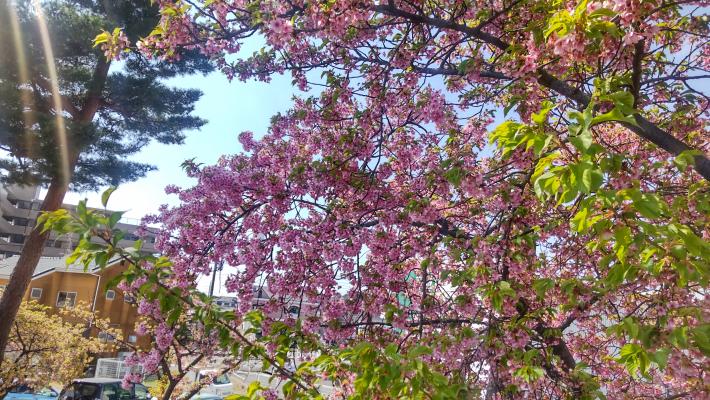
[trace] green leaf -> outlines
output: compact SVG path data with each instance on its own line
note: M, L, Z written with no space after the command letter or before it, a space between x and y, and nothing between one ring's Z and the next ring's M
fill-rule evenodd
M504 111L504 116L507 116L511 109L517 105L522 99L522 97L518 96L513 96L510 100L510 102L505 106Z
M621 111L619 107L614 107L611 111L597 116L592 119L590 126L592 126L603 123L616 121L620 122L624 122L633 125L637 125L635 120L631 115L626 115Z
M586 153L591 146L593 142L592 133L588 130L584 128L578 135L570 137L570 142L582 153Z
M591 193L592 191L593 184L592 179L592 170L593 169L589 168L583 171L582 176L582 180L581 180L583 188L584 188L586 193Z
M452 167L443 174L446 180L456 187L459 187L465 175L464 169L457 167Z
M693 344L707 357L710 357L710 324L703 324L691 330L691 336Z
M702 151L696 150L687 150L682 152L677 156L673 160L674 163L681 172L685 172L689 165L690 166L695 165L695 156L703 155Z
M639 326L635 323L633 319L629 317L625 318L624 317L623 324L624 328L631 338L638 338L639 330Z
M95 263L100 267L98 268L103 268L105 267L108 260L108 254L105 252L100 252L95 255Z
M537 113L532 113L531 118L534 123L540 125L544 124L547 120L547 116L554 107L553 103L548 101L544 101L542 105L541 110Z
M608 284L614 287L619 285L624 281L628 268L624 265L620 263L615 263L609 271L605 279Z
M108 226L111 228L115 227L115 225L119 222L122 217L124 213L125 212L113 212L110 216L108 220Z
M502 295L511 297L515 296L515 292L511 287L510 283L507 281L499 281L498 285L500 292Z
M95 36L94 41L93 47L95 47L103 43L105 43L109 41L110 35L108 32L105 31Z
M644 196L633 202L634 208L643 216L647 218L652 219L658 218L663 215L662 209L662 205L661 201L658 197L654 196Z
M546 292L553 288L555 284L553 280L549 278L542 278L540 279L536 279L533 283L533 287L536 293L537 297L541 299L545 297Z
M417 345L408 351L407 356L412 359L420 357L423 355L427 355L432 353L432 351L429 347L421 345Z
M587 207L583 207L580 211L578 211L570 221L570 225L572 229L576 232L581 233L587 231L589 227L588 219L589 215L589 210Z
M649 362L648 356L642 347L635 343L630 343L623 346L620 351L620 356L616 359L620 362L624 364L631 375L635 375L639 372L644 375L647 370Z
M79 201L79 202L77 206L77 216L83 220L86 217L87 213L87 208L86 204L87 200L86 199Z
M608 8L600 8L590 12L588 16L591 20L592 19L599 17L607 17L612 18L616 16L617 14L616 12Z
M527 365L520 368L515 372L515 376L519 377L526 381L526 382L530 382L534 381L543 377L545 373L541 367L533 366L527 366Z
M667 365L667 361L670 354L671 349L669 348L661 348L652 354L652 358L654 362L658 365L661 370L665 370L665 369Z
M106 208L110 197L112 194L117 188L116 186L111 186L102 193L101 197L102 205Z
M633 94L627 91L617 91L600 97L603 100L609 100L613 102L615 107L621 114L625 116L629 116L639 112L633 108L633 105L635 100Z

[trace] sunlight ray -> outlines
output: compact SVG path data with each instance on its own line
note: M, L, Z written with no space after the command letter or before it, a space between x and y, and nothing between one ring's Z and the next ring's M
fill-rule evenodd
M57 144L60 157L60 172L59 177L66 185L70 178L69 155L68 143L61 94L59 90L59 84L51 42L44 14L39 1L34 0L33 4L36 13L40 31L41 39L47 62L47 67L50 80L51 89L53 100L53 104L55 111Z
M13 35L13 41L18 67L19 78L23 85L30 83L29 73L27 63L22 33L17 12L13 4L10 1L7 5L8 12ZM35 124L34 114L32 112L32 100L30 88L23 87L20 91L20 99L25 110L23 113L23 121L25 129L24 141L25 141L26 156L31 159L35 157L36 142L32 133L32 128Z

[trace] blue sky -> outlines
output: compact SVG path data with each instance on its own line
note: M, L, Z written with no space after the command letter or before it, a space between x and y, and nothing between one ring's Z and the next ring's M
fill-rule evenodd
M192 186L193 181L185 176L179 164L188 159L195 158L197 163L213 164L221 155L237 153L242 150L237 140L237 136L241 131L252 130L257 138L265 132L273 115L288 110L296 90L292 88L290 75L276 76L270 83L230 81L220 72L215 72L207 76L198 75L174 79L169 82L175 86L187 88L200 88L204 94L197 104L194 114L209 121L198 131L189 132L184 144L180 146L152 143L131 159L155 165L157 169L140 180L122 185L111 197L108 208L116 210L127 210L126 217L137 219L148 213L154 213L162 203L175 204L177 200L176 196L167 196L164 192L164 187L169 184L175 184L182 187ZM69 193L65 199L66 203L75 203L84 198L88 198L89 206L100 207L100 192L94 193Z
M158 168L140 180L122 185L114 192L108 205L109 209L127 211L124 215L127 222L137 223L142 216L156 212L161 204L177 204L178 200L175 195L167 196L164 191L165 185L174 184L183 187L193 186L194 181L186 176L179 164L188 159L195 158L198 163L213 164L223 154L234 154L243 150L236 138L241 131L250 130L258 137L265 133L272 116L289 109L297 90L291 87L291 75L275 76L270 83L249 81L245 83L237 80L231 82L219 71L206 76L190 76L170 80L171 85L187 88L200 88L204 94L196 105L194 114L209 121L198 131L189 132L183 145L165 145L154 143L147 146L132 159L154 165ZM64 202L75 203L84 198L88 199L89 206L101 207L100 194L102 190L95 193L68 193ZM215 295L227 295L224 282L230 271L228 267L226 272L219 275ZM198 287L206 293L210 277L202 277L198 282Z

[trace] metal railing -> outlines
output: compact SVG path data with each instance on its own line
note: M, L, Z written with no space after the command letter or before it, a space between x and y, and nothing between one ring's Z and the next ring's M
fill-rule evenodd
M143 370L142 366L130 366L125 363L125 361L109 358L102 358L97 360L95 375L96 378L104 378L123 379L128 373L137 373L141 375L143 374Z

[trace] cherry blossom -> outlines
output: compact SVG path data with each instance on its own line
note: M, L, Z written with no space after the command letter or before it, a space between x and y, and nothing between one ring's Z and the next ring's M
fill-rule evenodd
M266 332L291 304L300 304L301 329L339 347L363 341L382 347L396 342L402 350L421 345L434 349L426 360L431 368L489 398L636 398L706 398L707 338L708 185L707 96L696 83L707 78L707 28L697 10L683 5L636 1L595 1L550 3L434 1L423 4L401 1L236 1L187 6L164 0L160 31L140 42L140 51L170 60L182 49L197 49L211 56L230 78L268 81L272 75L290 72L300 90L320 89L296 98L291 111L274 117L267 133L240 133L243 153L223 156L214 166L187 165L187 173L198 181L193 188L168 188L181 202L144 221L161 226L155 246L174 262L165 284L179 289L191 287L217 263L234 267L225 288L239 297L238 322L250 311L254 287L267 287L271 295L263 306ZM251 55L239 54L242 43L255 34L264 37L265 48ZM342 393L353 393L352 380L342 378ZM154 314L150 304L141 305L141 313Z

